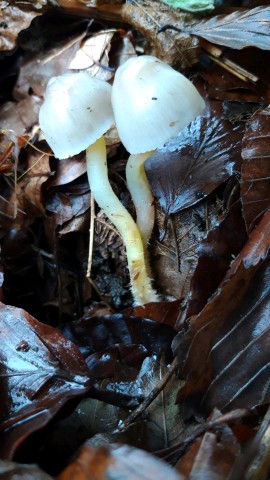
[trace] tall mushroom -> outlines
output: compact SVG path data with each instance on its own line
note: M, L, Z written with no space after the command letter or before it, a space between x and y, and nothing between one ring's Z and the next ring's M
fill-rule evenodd
M48 83L43 104L40 109L39 120L41 129L44 133L46 139L57 158L62 159L77 154L86 149L87 172L91 191L96 201L121 234L126 248L132 294L136 304L143 304L150 301L155 301L157 297L151 286L146 270L143 245L137 225L112 190L108 178L105 141L102 135L115 123L111 103L111 86L107 83L93 77L85 71L78 73L68 73L51 79Z
M144 162L156 149L162 146L172 137L176 135L194 119L204 109L204 101L192 83L184 76L154 56L145 55L131 58L118 68L115 77L112 92L112 104L119 136L124 146L130 154L126 168L126 176L128 185L136 210L138 225L145 248L152 232L155 214L152 193L144 169Z

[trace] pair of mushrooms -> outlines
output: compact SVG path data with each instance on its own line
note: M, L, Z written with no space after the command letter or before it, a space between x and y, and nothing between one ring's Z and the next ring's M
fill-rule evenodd
M39 122L47 142L57 158L62 159L72 156L86 150L87 173L92 194L95 200L118 230L125 244L132 292L135 304L139 305L158 300L156 292L152 289L147 260L147 244L153 229L155 212L151 190L144 169L144 162L153 152L190 123L204 109L204 102L196 89L190 81L171 67L152 56L132 57L117 69L112 88L108 83L93 77L86 72L68 73L51 79L48 83L43 104L40 109ZM103 135L115 122L119 136L130 156L127 163L126 172L127 183L136 209L136 223L114 193L108 179L105 141Z

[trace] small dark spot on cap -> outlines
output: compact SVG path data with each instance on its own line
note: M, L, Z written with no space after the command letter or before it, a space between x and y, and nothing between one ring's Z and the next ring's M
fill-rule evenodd
M152 97L152 100L157 100L157 97Z
M178 122L175 121L173 121L169 123L169 126L172 127Z

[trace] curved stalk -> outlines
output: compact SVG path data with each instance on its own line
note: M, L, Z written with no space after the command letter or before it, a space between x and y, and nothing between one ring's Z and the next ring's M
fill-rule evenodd
M129 158L126 167L126 177L129 190L136 209L136 220L142 239L145 249L147 248L147 244L153 230L155 215L154 200L144 168L144 163L148 157L149 157L156 151L154 150L139 154L132 154Z
M126 248L127 259L130 276L130 282L135 304L142 305L149 302L158 300L157 295L152 288L147 272L145 261L143 244L138 227L131 216L121 203L113 191L109 182L107 168L105 139L102 137L86 149L87 172L91 191L99 207L103 209L105 213L118 230L122 237Z

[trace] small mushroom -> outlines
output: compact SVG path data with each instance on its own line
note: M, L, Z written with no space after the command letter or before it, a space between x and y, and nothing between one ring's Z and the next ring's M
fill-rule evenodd
M105 141L103 135L114 123L114 118L111 103L111 86L107 83L93 77L85 71L78 73L68 73L51 79L48 83L43 104L40 110L39 121L46 140L57 158L62 159L75 155L86 149L87 172L91 191L95 200L119 231L123 239L126 248L132 293L136 304L143 304L150 301L155 301L157 297L151 286L146 269L142 240L137 226L133 219L114 193L108 179Z
M126 168L126 176L129 189L135 206L139 230L145 247L151 235L154 223L155 212L153 202L153 196L144 169L144 161L153 154L156 149L163 146L171 137L175 136L195 118L204 109L204 101L192 83L184 76L154 56L133 57L120 66L116 72L112 92L112 103L116 124L120 139L130 155Z

